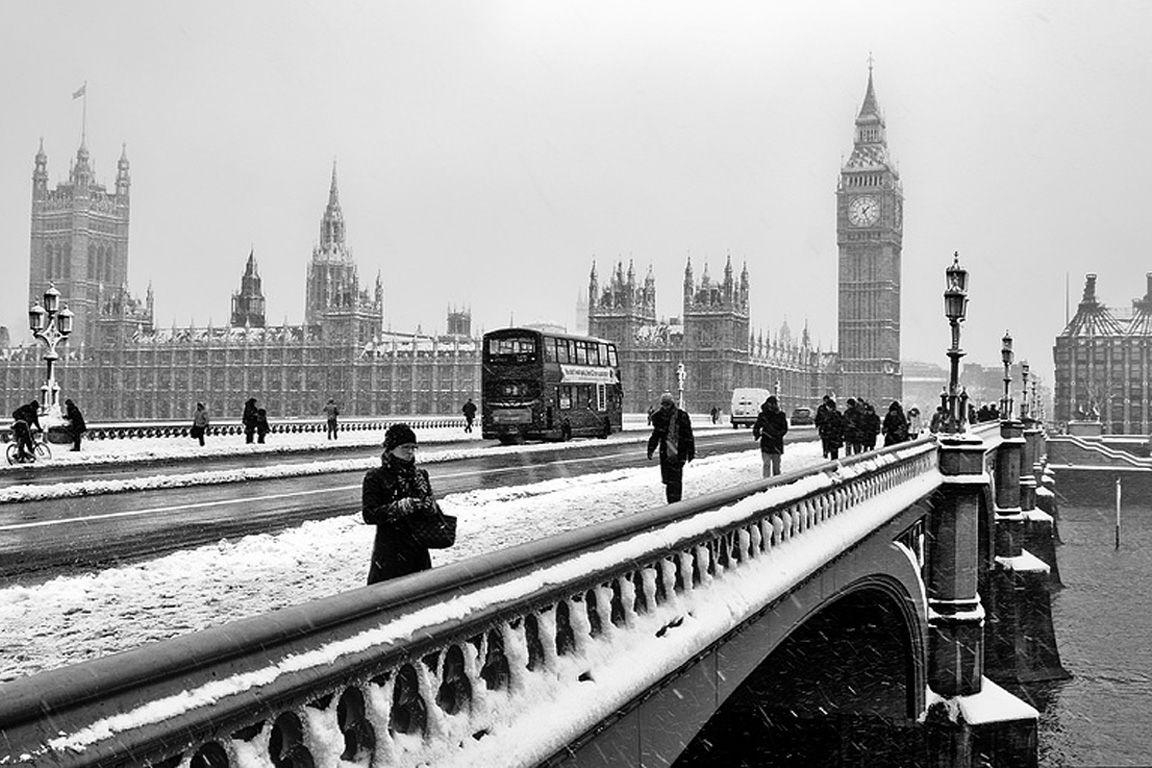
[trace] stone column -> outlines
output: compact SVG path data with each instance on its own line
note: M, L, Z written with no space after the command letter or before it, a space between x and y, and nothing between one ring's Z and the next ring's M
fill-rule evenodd
M977 592L979 521L981 499L986 483L983 467L984 444L977 438L966 435L955 435L941 438L939 466L944 479L940 492L940 502L929 517L928 613L929 617L928 680L931 689L945 698L975 694L980 691L983 673L983 634L984 612Z
M1022 550L1024 518L1021 513L1021 460L1024 447L1023 426L1020 422L1008 420L1001 422L1001 445L996 455L994 468L995 488L995 553L997 557L1018 557Z

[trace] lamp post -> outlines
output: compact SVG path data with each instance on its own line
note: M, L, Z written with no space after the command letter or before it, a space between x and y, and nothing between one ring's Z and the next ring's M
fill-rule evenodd
M51 283L43 295L43 304L35 304L29 311L29 327L35 337L46 343L46 350L43 357L46 363L46 379L41 388L41 401L47 421L63 421L59 400L59 385L55 377L54 364L59 358L56 346L67 340L73 329L73 313L66 307L60 310L60 293Z
M678 407L683 410L684 403L683 396L684 388L684 384L686 377L686 372L685 367L682 362L677 364L676 373L678 384Z
M949 321L951 332L951 346L947 351L950 361L950 370L948 390L940 396L947 415L943 431L950 433L960 433L965 431L967 418L966 394L958 391L959 360L965 354L960 347L960 323L965 320L968 300L968 272L959 265L958 252L954 252L954 263L945 271L946 287L943 295L944 301L945 315Z
M1004 395L1001 402L1001 420L1012 420L1013 402L1010 393L1011 375L1010 368L1014 358L1013 351L1013 340L1007 330L1002 340L1001 356L1004 368Z
M1022 386L1022 398L1020 406L1020 417L1023 422L1031 418L1030 413L1031 409L1029 401L1029 363L1025 360L1021 362Z

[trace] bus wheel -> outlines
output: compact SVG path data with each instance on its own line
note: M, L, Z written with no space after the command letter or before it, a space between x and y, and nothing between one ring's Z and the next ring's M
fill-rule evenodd
M516 436L505 435L501 435L498 439L501 445L511 445L515 444L517 440Z
M611 433L611 425L610 421L606 418L603 424L603 431L597 436L601 439L607 439Z
M572 433L570 425L566 422L561 428L561 440L565 442L569 441L572 437Z

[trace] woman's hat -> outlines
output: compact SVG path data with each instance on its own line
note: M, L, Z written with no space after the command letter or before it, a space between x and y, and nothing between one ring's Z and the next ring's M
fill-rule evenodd
M387 430L383 444L385 451L390 451L399 446L407 444L413 444L417 443L416 435L412 429L405 423L392 424Z

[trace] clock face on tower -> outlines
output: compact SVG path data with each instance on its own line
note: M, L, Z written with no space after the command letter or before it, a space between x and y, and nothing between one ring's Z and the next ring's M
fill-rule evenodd
M855 226L869 226L874 224L879 220L880 208L878 200L872 196L862 195L854 198L849 202L848 217L850 223Z

